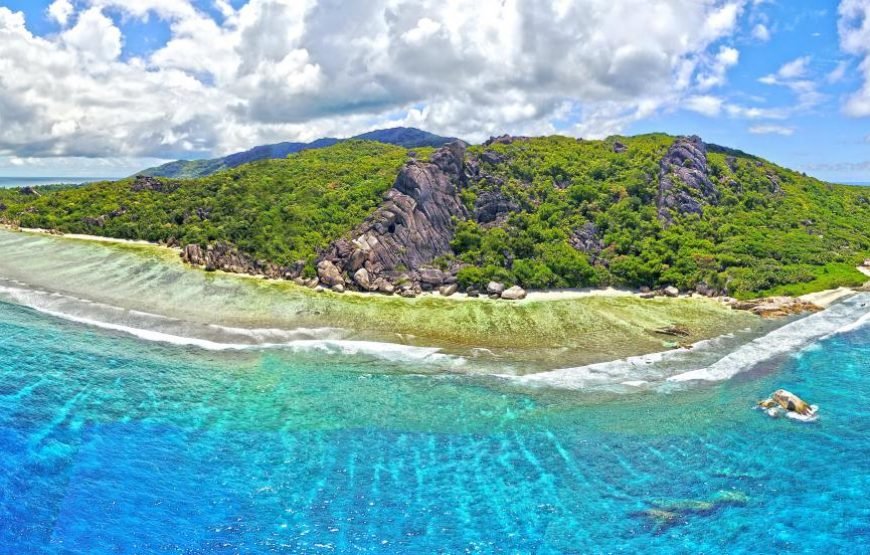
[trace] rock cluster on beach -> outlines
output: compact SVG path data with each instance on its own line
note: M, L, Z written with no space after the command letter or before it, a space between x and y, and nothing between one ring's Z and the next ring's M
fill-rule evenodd
M739 310L749 311L764 318L779 318L788 316L822 311L822 308L817 305L799 298L785 297L779 296L745 301L731 300L729 303L734 309Z

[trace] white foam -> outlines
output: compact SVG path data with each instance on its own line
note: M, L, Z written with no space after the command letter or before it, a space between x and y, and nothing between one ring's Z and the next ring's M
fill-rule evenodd
M367 355L390 361L407 361L435 363L457 367L465 364L465 358L440 353L439 348L421 347L383 342L341 339L347 332L339 328L300 328L288 330L272 328L240 328L212 324L204 327L225 336L243 341L222 341L180 334L156 327L162 324L183 328L187 323L176 319L149 313L124 309L100 303L84 302L74 297L28 289L0 285L0 295L13 302L51 316L86 325L123 333L148 341L165 343L180 346L189 346L212 351L285 349L297 352L316 352L339 355ZM92 314L100 311L128 317L134 322L108 321ZM75 313L76 308L89 310L90 314ZM152 328L136 326L133 322L150 324Z
M867 308L868 295L862 295L851 300L832 306L826 310L788 324L737 349L710 366L682 373L668 378L670 382L705 381L721 381L726 380L761 363L777 357L795 353L815 342L839 334L856 330L870 322L870 308Z
M679 349L578 367L561 369L523 376L500 376L527 385L539 385L564 389L597 389L614 392L623 392L654 389L665 392L680 384L693 381L710 382L726 380L759 364L777 357L799 353L816 342L834 335L849 332L870 324L870 295L863 294L834 305L822 312L797 320L746 343L748 329L739 334L729 334L695 344L693 350Z

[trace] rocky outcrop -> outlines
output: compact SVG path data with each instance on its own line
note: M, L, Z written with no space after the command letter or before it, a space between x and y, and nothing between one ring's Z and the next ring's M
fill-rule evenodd
M95 217L82 217L81 222L87 225L95 227L104 227L109 220L126 214L127 208L121 207L107 214L105 214Z
M257 260L250 256L240 251L235 247L226 243L215 243L204 248L197 244L189 244L184 247L180 255L185 262L194 266L201 266L207 271L219 270L233 273L259 275L275 279L291 279L298 278L302 271L304 264L299 262L290 267L282 267L275 264Z
M779 318L806 313L818 312L823 309L819 306L803 300L799 298L785 297L771 297L744 301L731 300L730 304L733 309L740 310L749 311L764 318Z
M619 141L615 141L612 145L612 151L615 153L623 153L627 151L628 147L624 144Z
M29 186L25 186L18 188L19 194L27 196L41 196L39 192L33 187Z
M816 420L818 409L817 405L811 405L793 393L783 389L779 389L772 394L769 398L759 402L758 406L766 412L770 417L777 417L784 413L788 417L806 421Z
M720 196L719 190L709 178L707 161L706 146L698 136L677 138L661 161L657 204L659 219L667 223L672 221L674 213L683 214L702 214L704 204L718 204Z
M477 222L481 224L496 224L505 221L511 213L519 211L520 208L518 204L505 195L499 190L489 190L479 194L475 202L474 213L474 217Z
M175 191L180 187L180 183L173 181L164 181L148 176L139 175L135 177L134 181L131 186L131 189L135 192L152 191L162 193L169 193Z
M437 258L452 252L450 245L454 232L454 220L467 218L468 214L459 197L459 189L465 178L465 145L457 141L437 150L428 163L412 159L402 168L392 189L387 192L384 204L347 238L337 241L330 246L321 258L331 263L343 274L353 277L353 282L365 290L371 290L379 279L394 284L403 281L411 285L424 284L431 290L451 281L452 271L446 277L443 271L425 267ZM380 290L389 288L381 285Z
M605 244L599 233L598 227L593 222L587 222L583 225L575 230L569 239L569 244L577 250L589 255L590 263L595 263L598 256L604 248Z

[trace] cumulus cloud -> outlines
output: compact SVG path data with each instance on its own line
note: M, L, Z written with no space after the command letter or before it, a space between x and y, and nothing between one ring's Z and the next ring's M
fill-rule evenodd
M723 106L723 99L709 95L695 95L687 98L684 104L685 108L687 109L710 117L717 116L721 113Z
M62 26L66 26L70 17L74 11L74 8L70 0L56 0L48 7L47 12L51 19L52 19Z
M49 15L66 28L60 34L40 37L28 32L23 16L0 6L0 44L5 45L0 65L0 156L146 156L175 157L222 153L276 140L307 140L326 135L347 135L384 125L409 124L476 141L499 132L529 133L566 132L593 137L619 132L632 122L687 101L687 108L714 116L723 106L704 91L723 84L728 70L739 62L739 51L721 42L734 34L747 0L622 0L372 0L364 3L335 0L251 0L243 6L220 0L213 3L223 17L217 21L188 0L80 0L74 3L58 0L49 7ZM124 38L106 10L130 18L160 17L171 25L170 41L144 58L122 57Z
M753 134L775 134L783 136L791 136L796 130L792 127L776 125L756 125L749 128L749 132Z
M808 55L793 60L782 65L777 72L763 76L758 80L765 85L782 86L788 88L797 96L798 102L793 111L805 110L814 107L825 99L825 95L818 90L818 84L812 79L808 77L810 63L812 59Z
M841 47L845 52L862 58L859 68L864 78L864 83L861 89L857 91L848 98L844 107L845 112L849 115L859 117L870 116L870 0L841 0L838 11L839 16L838 25Z
M770 40L771 36L770 30L764 23L759 23L754 26L752 30L752 34L753 38L762 42L766 42Z

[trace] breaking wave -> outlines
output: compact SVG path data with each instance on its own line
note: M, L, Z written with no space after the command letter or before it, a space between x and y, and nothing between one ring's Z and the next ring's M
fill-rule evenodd
M628 392L642 390L667 391L687 382L712 382L723 381L754 368L761 364L781 357L799 354L802 350L816 342L837 334L849 332L870 324L870 295L861 292L823 311L794 321L761 336L755 336L748 330L697 343L692 350L681 349L573 368L567 368L523 376L502 376L518 383L568 389L596 389L614 392Z
M366 355L389 361L424 361L459 366L466 362L464 358L440 353L440 349L383 342L351 339L349 330L329 327L284 329L270 328L248 328L208 324L200 324L166 316L109 305L58 293L28 288L25 284L12 280L0 280L0 300L18 304L57 318L103 329L127 334L143 340L217 351L269 349L282 349L294 352L314 352L339 355Z

